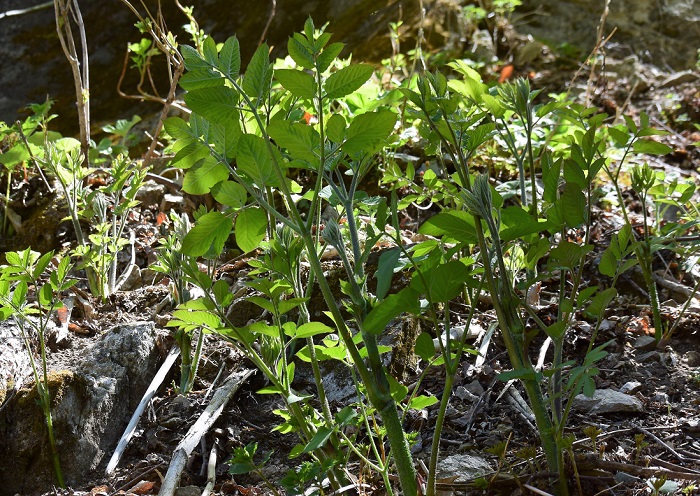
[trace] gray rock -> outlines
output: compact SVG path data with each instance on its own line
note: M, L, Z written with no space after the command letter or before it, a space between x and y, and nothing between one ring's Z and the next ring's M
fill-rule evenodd
M485 391L479 380L474 380L465 386L466 390L470 392L472 394L476 396L481 396Z
M637 381L629 381L623 385L620 389L620 392L626 394L633 394L641 390L642 386L643 386L641 382Z
M700 367L700 352L693 350L687 352L684 356L684 358L686 362L689 367Z
M618 0L610 3L610 10L605 22L606 34L616 29L608 50L608 58L627 56L631 52L639 56L641 61L661 67L668 65L677 70L693 68L696 60L697 43L688 43L689 37L696 37L700 26L700 2L684 0L670 0L663 2L652 0ZM554 47L565 43L579 48L582 54L587 55L595 47L597 29L605 3L579 0L524 0L518 11L524 21L518 24L518 32L533 35L536 39L545 40Z
M10 389L18 389L30 379L32 374L28 355L25 348L20 331L13 319L0 322L0 404L2 404Z
M50 389L56 399L52 414L62 468L68 485L77 486L85 482L115 446L157 367L159 355L156 345L156 331L153 323L143 322L127 325L119 325L107 331L84 355L86 360L69 370L50 373ZM42 413L36 404L36 391L34 387L20 391L0 414L0 425L4 426L3 434L0 438L0 471L0 496L43 492L52 486L53 478Z
M159 205L166 190L165 185L159 184L152 180L148 180L143 183L136 194L136 198L143 206L147 207L155 205Z
M459 454L450 456L442 460L438 464L438 478L450 478L456 476L458 478L453 482L466 482L467 480L481 476L492 471L494 469L486 458L478 456L466 454Z
M641 354L636 357L636 361L639 363L644 363L659 362L661 359L661 354L657 351L652 351L645 353Z
M183 486L185 487L180 487L175 490L175 496L201 496L201 489L197 486Z
M698 75L695 71L687 70L685 71L678 72L669 76L662 82L660 86L664 88L670 87L674 87L680 85L684 83L690 83L694 82L698 80Z
M599 414L618 413L637 413L643 411L643 406L640 400L633 396L609 389L597 389L592 397L588 397L582 394L577 395L573 400L572 408L581 413Z
M656 346L656 341L653 336L645 335L637 337L633 344L633 347L638 350L644 350L642 351L651 350Z

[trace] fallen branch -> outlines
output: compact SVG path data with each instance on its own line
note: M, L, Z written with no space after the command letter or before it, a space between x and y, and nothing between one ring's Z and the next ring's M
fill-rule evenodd
M190 455L199 442L201 438L212 426L216 421L229 401L244 381L253 374L253 370L245 369L241 371L232 373L218 390L214 394L210 403L202 414L175 449L171 462L160 490L157 496L173 496L179 484L180 478Z
M639 477L647 478L650 477L660 477L664 476L668 479L678 479L696 481L698 480L698 474L679 470L670 470L659 467L643 467L636 465L626 463L604 460L599 459L597 454L585 454L576 457L577 466L579 470L595 468L609 471L624 472Z
M107 476L111 476L116 468L135 430L141 416L146 406L150 401L164 380L179 354L179 347L173 346L170 351L163 364L158 371L145 393L134 413L108 464L105 472Z

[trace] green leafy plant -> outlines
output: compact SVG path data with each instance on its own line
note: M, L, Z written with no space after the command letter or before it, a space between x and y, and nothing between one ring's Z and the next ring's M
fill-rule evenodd
M13 203L13 176L22 166L24 175L26 178L28 166L36 166L38 175L44 177L36 158L42 158L44 155L42 130L48 122L56 116L49 114L52 101L48 100L42 104L32 104L27 107L33 113L22 122L18 121L9 127L5 122L0 122L0 162L4 170L5 190L0 198L1 213L0 232L3 236L10 236L20 228L20 220L11 207ZM58 133L52 133L51 138L56 139L61 138ZM51 186L47 184L47 190L52 191Z
M374 156L393 129L397 117L391 110L381 109L355 116L349 123L340 113L330 112L332 102L341 100L356 90L372 76L373 68L363 64L351 65L326 74L342 48L342 43L328 44L331 34L316 30L309 19L303 31L291 37L287 48L298 68L273 70L268 58L268 47L263 44L255 53L241 79L238 41L231 37L219 49L210 37L204 41L201 53L188 46L180 47L188 70L180 83L188 92L184 99L194 113L187 124L177 117L166 122L166 131L177 140L175 164L187 170L183 185L185 191L198 194L210 192L230 209L226 212L212 211L202 216L183 243L183 252L193 256L220 252L231 231L234 215L236 241L245 252L257 247L266 234L271 235L268 224L273 219L290 229L299 238L310 267L310 277L315 279L329 309L329 314L367 392L367 397L382 419L404 490L408 495L416 492L415 471L377 343L377 335L384 327L378 326L367 329L365 321L373 305L366 290L364 265L373 242L366 241L363 250L355 213L359 181L368 171ZM347 219L347 239L334 222L325 222L323 238L340 252L347 280L341 284L348 299L346 308L359 332L354 337L322 269L319 250L322 190L332 197ZM286 174L297 167L316 175L305 218L300 212L298 190ZM267 303L257 300L264 308L287 292L278 284L260 281L253 287L267 296ZM304 322L309 314L299 302L302 336L312 337L304 332L318 327L314 322ZM298 121L304 108L311 108L318 119L318 127ZM228 330L216 329L221 334L227 334L240 342L246 342L241 330L226 326ZM273 385L280 394L288 389L288 377ZM329 413L322 400L322 415L327 423L332 423ZM315 432L331 441L334 437L325 429ZM273 75L285 91L273 90ZM281 199L283 209L275 208L275 195ZM307 297L305 291L294 295L297 299ZM285 359L282 355L278 367L283 371ZM275 316L275 327L279 329L281 321Z
M162 245L157 255L157 263L152 266L153 270L167 275L170 279L172 301L177 305L183 304L191 299L190 288L185 271L183 267L194 262L182 254L182 241L191 228L191 224L186 214L179 215L171 214L171 218L174 227L171 235L161 241ZM205 330L201 327L187 327L176 330L174 336L181 353L181 370L179 390L180 394L186 394L192 390L198 367L204 340ZM194 332L198 332L194 353L192 355L192 339Z
M52 400L49 388L49 372L47 366L46 341L46 333L54 311L62 307L61 294L74 285L77 281L68 277L71 267L70 258L64 257L53 267L54 252L49 252L43 255L28 249L20 252L6 252L7 265L0 267L0 320L5 320L12 317L18 326L30 361L37 391L39 405L42 410L47 428L54 471L57 483L61 488L65 487L53 426L51 411ZM38 338L40 363L36 361L32 347L32 333Z
M631 242L630 249L622 254L613 243L606 251L609 260L616 255L634 254L633 261L625 264L623 272L638 263L649 294L656 342L668 342L677 325L666 328L662 320L657 285L652 265L660 250L667 249L687 255L697 251L699 246L696 237L686 235L698 233L698 210L691 200L696 189L694 182L668 178L664 172L656 172L646 163L633 165L630 176L631 186L640 199L643 224L642 234L638 236L632 227L634 223L625 207L621 209L626 223L626 236ZM671 151L671 147L650 138L667 133L651 128L647 114L641 113L639 126L631 118L625 117L625 123L610 127L608 131L612 140L621 151L622 155L616 168L606 166L605 171L615 187L619 204L624 206L624 200L621 183L621 174L633 152L663 156ZM601 268L602 274L611 275L614 269L612 264L606 262ZM683 312L697 290L696 286L683 308ZM649 207L653 208L654 215L649 215ZM635 233L634 239L629 237L631 233Z

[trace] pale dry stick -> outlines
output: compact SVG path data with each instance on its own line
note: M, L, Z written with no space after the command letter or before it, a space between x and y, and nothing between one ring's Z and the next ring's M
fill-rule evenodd
M586 89L585 104L587 108L590 104L590 93L593 80L595 76L596 62L596 56L600 50L604 53L603 47L608 38L601 43L603 39L603 35L605 24L609 11L610 0L605 0L603 12L598 25L596 38L597 42L592 56L589 60L591 60L589 77L587 83Z
M216 482L216 472L217 456L217 446L215 441L211 449L207 466L207 483L203 491L201 496L209 496L213 489Z
M84 24L77 0L54 0L56 28L60 43L72 70L75 88L80 130L81 153L83 154L83 164L86 168L89 164L90 118L90 100L89 63L85 30ZM78 28L82 54L79 56L76 48L75 39L71 25L71 16Z
M541 490L535 487L528 484L524 484L523 487L528 489L534 493L535 494L543 496L553 496L552 494Z
M698 481L699 478L697 473L688 472L676 470L661 469L661 467L643 467L636 465L606 460L599 459L597 454L584 454L576 457L576 463L580 468L591 469L601 469L609 471L614 471L625 472L635 476L648 478L649 477L659 477L664 476L668 479L678 479L694 481Z
M265 40L266 36L272 21L276 14L276 7L277 5L276 0L271 0L271 9L265 26L263 30L260 38L258 43L258 47L262 45Z
M180 478L189 457L201 438L211 428L223 411L225 407L238 389L255 371L249 369L245 369L241 371L232 373L214 394L210 403L202 414L175 449L171 462L162 484L158 496L173 496L179 484Z
M54 4L53 0L41 4L24 9L11 10L0 13L0 19L7 17L17 16L26 14L49 8Z
M107 466L105 473L108 476L112 476L130 440L134 433L140 418L146 406L150 401L172 367L180 352L178 346L173 346L170 351L163 364L157 372L134 413Z

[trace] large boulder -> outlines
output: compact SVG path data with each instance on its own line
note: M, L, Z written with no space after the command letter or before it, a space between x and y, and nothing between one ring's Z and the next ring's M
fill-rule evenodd
M268 0L254 3L238 0L202 0L195 3L194 14L203 30L219 42L236 33L241 43L243 61L248 60L263 37L273 48L273 56L285 56L288 36L302 28L307 17L312 15L318 27L329 21L334 38L347 43L346 55L351 50L358 55L370 53L386 57L392 52L388 34L388 22L418 20L418 3L395 0L277 0L274 15L270 20L272 2ZM66 133L76 131L77 121L74 85L70 68L62 51L56 32L53 9L49 8L21 15L3 16L4 12L28 8L24 0L8 0L2 4L0 15L0 58L3 69L0 74L0 121L13 122L27 103L43 102L48 94L55 102L53 110L61 117L52 123L52 127ZM127 44L138 41L142 36L134 26L137 17L119 0L88 1L80 0L80 5L86 28L90 63L91 105L93 123L112 121L119 117L131 117L132 113L147 114L156 111L159 107L121 98L117 95L116 84L122 70ZM163 15L169 29L176 34L180 43L192 43L182 27L188 21L172 2L162 2ZM136 69L128 70L123 85L124 92L133 93L139 78ZM162 93L167 92L166 71L162 63L153 71ZM451 3L456 0L425 0L425 5Z
M82 353L83 361L68 369L50 372L49 387L53 398L52 415L62 467L67 484L75 486L85 483L103 461L111 454L156 370L160 359L155 325L149 321L117 326L109 330L89 349ZM4 405L0 413L0 496L44 492L55 484L44 418L38 405L36 389L33 384L28 388L22 389Z
M607 46L608 50L614 49L617 58L633 55L638 56L642 62L665 68L680 70L694 67L697 60L698 41L700 37L700 2L683 0L669 0L662 2L655 0L616 0L609 3L609 13L605 21L605 37L617 29ZM523 14L517 25L518 31L528 33L555 46L566 44L572 45L581 50L581 55L586 56L592 51L596 43L597 28L606 2L585 0L524 0L517 14Z

